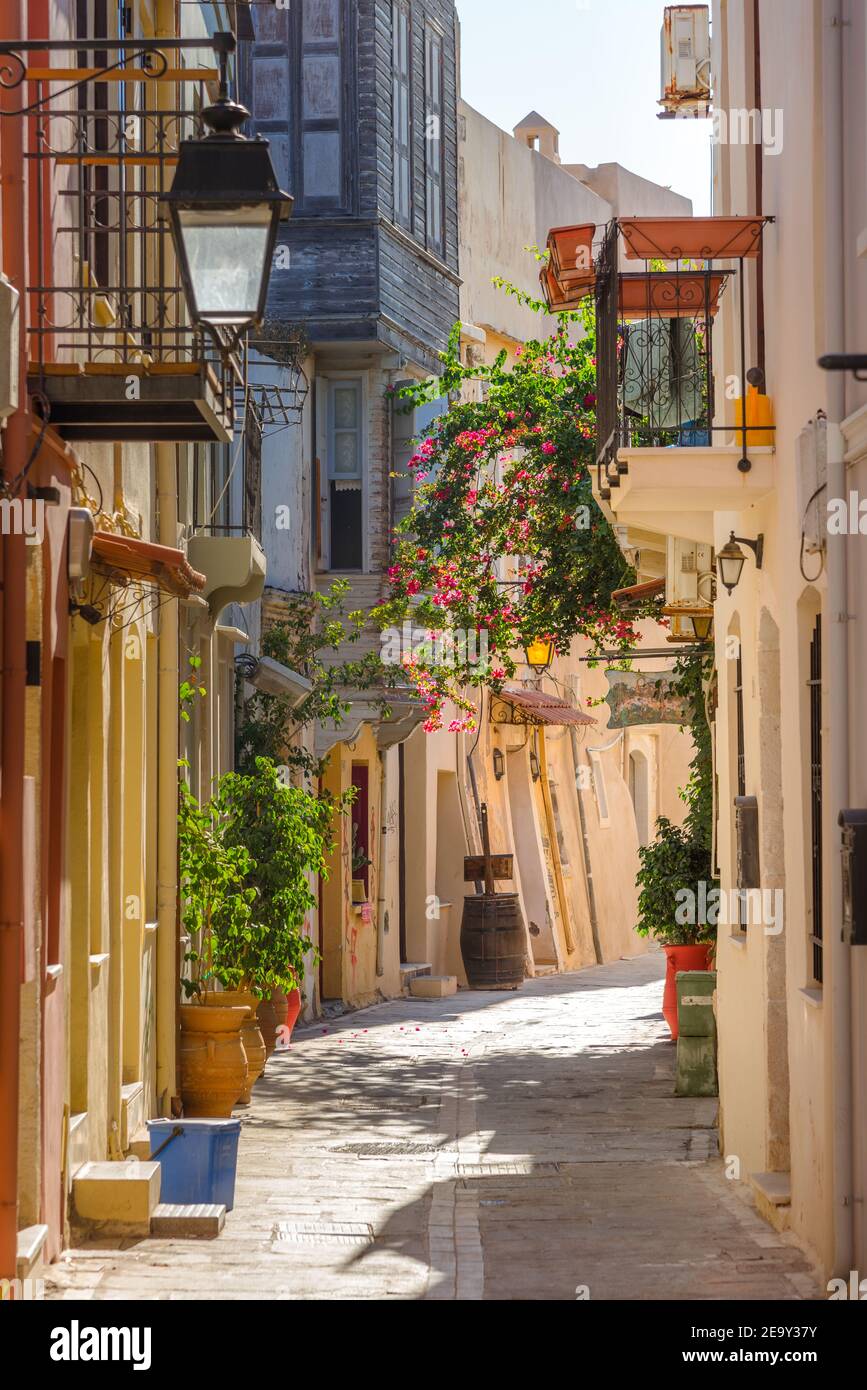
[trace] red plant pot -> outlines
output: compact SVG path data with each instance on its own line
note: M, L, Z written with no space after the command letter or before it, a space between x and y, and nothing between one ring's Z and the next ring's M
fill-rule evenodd
M299 989L295 989L288 994L287 999L288 1007L285 1025L288 1028L290 1037L300 1013L301 1007L301 997Z
M666 972L662 1011L671 1033L672 1039L676 1041L678 1036L676 976L679 971L709 970L709 959L712 948L711 942L695 945L668 945L662 946L667 958Z

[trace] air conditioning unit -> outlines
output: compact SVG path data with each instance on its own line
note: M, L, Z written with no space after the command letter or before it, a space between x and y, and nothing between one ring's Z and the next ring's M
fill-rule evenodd
M822 412L817 412L817 417L809 421L799 434L797 446L797 484L798 522L803 538L803 551L814 555L825 548L826 540L827 499L826 492L827 464L827 420Z
M708 116L711 100L710 24L709 6L705 5L666 6L661 36L662 113L664 117L687 116L695 118Z

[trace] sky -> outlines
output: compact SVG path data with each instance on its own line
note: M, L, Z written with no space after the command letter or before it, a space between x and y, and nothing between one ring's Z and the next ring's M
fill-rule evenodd
M694 214L710 212L710 120L657 120L660 91L660 34L665 0L457 0L462 36L462 95L468 103L509 133L526 114L534 109L560 130L560 154L564 163L598 164L612 161L692 199Z

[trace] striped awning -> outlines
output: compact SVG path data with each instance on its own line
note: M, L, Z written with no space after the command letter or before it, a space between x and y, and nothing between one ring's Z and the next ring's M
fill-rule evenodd
M113 572L127 579L154 583L165 592L176 597L185 598L204 589L207 581L206 576L193 569L182 550L145 541L139 538L97 530L93 536L92 558Z
M495 723L524 725L587 726L595 725L597 721L560 698L547 692L532 688L506 688L491 696L491 720Z

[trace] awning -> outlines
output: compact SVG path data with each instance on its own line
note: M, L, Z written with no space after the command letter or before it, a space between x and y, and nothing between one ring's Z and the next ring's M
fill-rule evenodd
M628 258L649 260L659 258L669 262L683 259L700 260L715 260L735 258L756 258L759 252L764 224L770 219L760 216L739 217L729 216L684 218L670 217L620 218L619 223Z
M120 534L98 531L93 536L92 557L119 575L141 581L154 583L168 594L185 599L193 592L204 589L207 577L191 567L183 551Z
M730 272L662 272L626 273L619 275L619 312L621 317L629 319L653 318L714 317L718 311L719 299Z
M626 603L639 602L645 599L649 599L665 594L667 580L663 577L619 589L612 592L612 601L619 605Z
M515 689L507 687L500 692L491 694L491 720L495 723L536 726L541 725L564 725L587 726L595 725L597 721L557 696L532 688Z
M267 656L257 658L255 670L248 678L250 683L261 692L285 698L292 704L293 708L302 702L312 691L312 682L304 675Z

